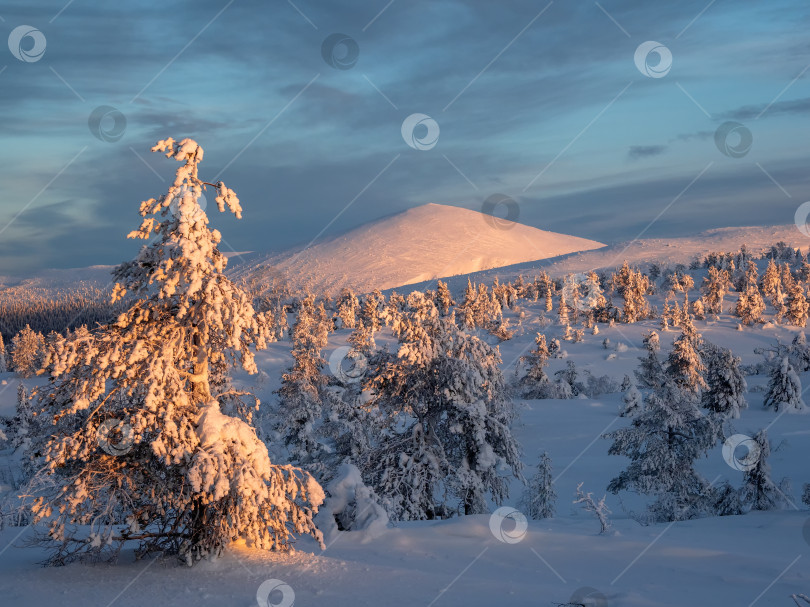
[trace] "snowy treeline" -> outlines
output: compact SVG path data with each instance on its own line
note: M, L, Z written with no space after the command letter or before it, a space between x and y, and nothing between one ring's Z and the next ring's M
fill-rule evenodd
M68 330L73 330L83 325L92 327L109 322L125 309L126 302L111 303L110 298L111 287L104 289L92 284L80 282L68 288L57 289L26 285L7 287L0 289L0 332L6 336L13 336L27 325L36 331L46 334L52 331L63 333Z

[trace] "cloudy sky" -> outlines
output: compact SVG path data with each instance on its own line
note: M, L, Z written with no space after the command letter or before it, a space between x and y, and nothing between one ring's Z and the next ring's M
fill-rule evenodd
M317 0L218 0L98 2L17 0L0 4L0 30L10 43L0 50L0 273L19 274L42 268L117 263L131 256L137 245L124 236L139 224L138 202L164 192L177 164L148 150L161 137L193 137L207 150L200 174L208 180L222 179L240 195L245 214L241 221L212 212L212 223L223 232L227 249L269 251L301 245L420 204L436 202L480 210L485 199L496 193L515 199L521 223L608 242L644 236L684 235L720 226L792 223L797 206L810 199L807 138L810 133L810 5L804 0L702 0L500 1L372 0L352 2ZM411 114L425 114L420 123L403 136L402 125ZM104 117L91 126L94 110Z

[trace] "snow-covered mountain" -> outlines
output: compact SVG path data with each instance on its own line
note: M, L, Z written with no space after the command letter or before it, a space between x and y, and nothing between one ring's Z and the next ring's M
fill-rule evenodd
M601 248L603 244L592 240L547 231L493 217L476 211L438 204L427 204L362 226L347 233L299 251L272 256L236 269L236 273L261 279L263 273L281 271L290 279L307 283L315 289L334 293L344 286L349 286L360 292L406 285L436 278L462 274Z

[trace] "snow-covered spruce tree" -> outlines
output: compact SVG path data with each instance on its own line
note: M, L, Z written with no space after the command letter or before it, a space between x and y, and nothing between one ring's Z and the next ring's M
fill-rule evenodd
M810 369L810 347L807 342L806 336L803 332L799 332L794 338L789 349L789 353L790 359L793 363L794 367L797 372L804 372Z
M706 369L699 350L701 342L701 336L695 329L689 316L685 315L682 324L682 333L675 341L667 361L666 373L681 391L697 399L707 386L703 375Z
M656 500L648 509L656 521L674 521L697 517L711 511L711 493L708 484L695 468L695 461L706 454L715 444L718 431L716 420L701 413L691 392L684 392L670 378L666 378L664 384L646 396L644 408L632 418L631 426L617 430L604 436L614 440L609 449L609 455L622 455L631 459L628 467L609 482L608 490L614 494L622 490L632 490L642 494L655 496Z
M771 258L765 272L762 276L759 284L759 288L763 295L769 298L774 306L776 306L778 298L782 291L781 277L778 266L775 263L773 258Z
M703 280L702 290L703 292L703 301L705 312L716 315L722 313L722 308L724 297L731 287L731 282L729 272L724 269L720 270L712 265L708 270L708 275Z
M459 319L462 328L471 329L476 328L476 311L478 307L477 296L477 289L468 277L468 282L465 290L463 302L458 306Z
M585 387L583 383L578 380L578 372L575 364L573 360L567 360L565 368L556 372L557 384L563 386L563 391L562 395L557 395L556 398L571 398L576 397L585 391ZM563 396L569 393L565 386L570 388L570 396Z
M612 276L611 283L613 290L623 298L624 302L622 313L622 321L626 323L633 323L646 318L650 316L650 308L646 296L650 286L650 279L637 270L631 269L626 260L619 271Z
M561 290L560 293L558 311L558 322L563 326L568 326L570 322L569 311L569 306L566 300L565 290Z
M747 390L747 384L740 368L741 359L733 355L730 349L719 348L708 359L707 381L708 389L702 393L702 405L705 409L721 415L727 418L736 419L740 417L740 411L746 409L748 405L745 397Z
M646 352L646 356L639 358L640 362L640 366L634 373L639 385L648 389L656 389L663 385L665 379L663 366L659 358L660 344L659 335L654 331L650 331L643 337L643 342Z
M351 289L343 288L336 302L337 312L336 324L337 328L350 329L355 329L357 322L357 315L360 309L360 305L357 297Z
M526 355L520 358L520 363L526 365L527 369L526 373L519 381L522 397L529 399L548 398L550 380L545 371L550 355L545 336L541 333L537 333L535 340L535 348Z
M625 391L622 397L623 407L620 413L620 417L632 417L641 411L642 405L642 396L635 383L631 383Z
M552 469L552 462L545 451L541 456L535 474L529 482L523 495L521 503L526 514L533 519L553 518L555 512L557 497L553 482Z
M32 330L28 324L12 339L11 346L11 358L13 370L21 377L26 378L31 376L38 371L41 365L44 347L44 338L42 334Z
M210 380L213 365L240 366L250 374L257 371L251 347L264 348L266 339L263 319L255 314L250 298L223 274L227 259L217 250L220 233L207 227L208 220L198 203L206 184L197 175L204 151L192 139L166 139L153 148L182 163L166 195L141 203L142 225L128 236L151 240L134 259L115 268L114 300L130 292L133 304L112 323L85 334L74 334L54 350L49 384L38 391L38 423L51 427L34 441L29 453L39 456L41 468L28 487L34 521L48 524L46 541L53 549L48 562L59 565L79 557L114 557L126 541L139 542L138 556L154 551L178 555L187 562L220 553L229 542L241 538L254 547L287 550L293 533L309 533L321 540L312 520L324 496L321 488L308 473L294 467L273 465L253 428L241 420L223 414ZM220 182L215 185L217 208L242 216L236 194Z
M322 303L315 305L314 296L309 294L300 302L298 314L292 330L292 348L293 366L283 375L282 384L278 391L280 420L278 428L288 448L292 461L305 467L311 471L316 471L322 460L324 449L318 439L315 426L323 415L323 389L327 381L322 372L325 362L321 356L321 351L327 344L328 337L327 316Z
M735 314L739 317L744 324L751 325L762 322L762 315L765 310L765 304L763 299L755 282L744 291L740 292L735 309Z
M24 451L30 445L33 416L29 395L24 384L20 381L17 391L17 401L15 415L12 420L11 427L13 431L12 442L12 446L16 449L22 448Z
M481 340L458 329L453 316L442 318L433 301L419 291L408 296L408 308L392 327L401 344L395 356L381 357L369 387L373 394L368 406L377 406L387 423L386 438L368 454L362 468L369 483L380 497L393 520L442 518L457 510L469 514L486 512L486 493L499 505L508 494L508 484L498 471L504 465L515 477L522 478L518 444L512 436L510 426L514 417L513 404L508 400L497 351Z
M805 296L803 286L797 282L793 282L790 287L787 294L787 312L786 317L789 322L796 326L802 327L806 326L808 317L808 311L810 311L810 306Z
M740 491L740 499L744 505L752 510L764 511L782 509L787 505L784 493L771 479L771 471L767 459L770 455L770 443L767 437L767 432L763 428L753 438L758 448L758 456L754 467L744 473L743 481Z
M361 308L361 320L364 326L369 327L374 333L380 330L383 311L385 304L385 297L377 288L364 298Z
M7 372L6 351L5 346L2 335L0 332L0 373L4 373Z
M802 389L801 382L788 357L785 356L773 366L768 387L768 391L764 400L764 408L772 408L777 412L783 409L793 412L805 409L805 404L802 398Z
M453 300L452 295L448 287L447 283L438 280L437 283L436 300L436 304L442 316L448 316L452 307L457 303Z
M805 483L803 486L803 490L801 499L804 504L810 507L810 483Z

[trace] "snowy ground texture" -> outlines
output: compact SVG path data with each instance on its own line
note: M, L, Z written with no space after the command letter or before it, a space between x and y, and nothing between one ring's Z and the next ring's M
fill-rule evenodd
M528 532L516 542L509 536L511 521L504 520L503 535L492 531L488 514L433 522L398 523L372 539L359 532L343 532L331 540L323 551L310 538L301 539L293 555L272 554L235 546L220 559L188 568L171 561L136 560L128 551L117 566L74 564L60 568L41 568L42 551L21 546L31 534L31 528L9 527L0 532L0 593L3 605L26 607L47 604L117 606L256 606L258 591L267 605L317 605L342 606L557 605L589 594L586 604L598 607L729 606L792 606L791 593L810 593L810 513L799 499L802 484L810 481L810 415L780 415L762 409L764 375L749 376L749 407L734 424L735 431L751 435L766 426L774 448L769 460L776 480L786 476L793 480L792 507L787 510L642 526L629 515L643 511L645 500L633 495L607 496L613 529L601 536L597 520L571 503L577 484L601 498L610 479L626 466L626 459L607 455L609 442L599 436L629 422L617 416L621 394L592 399L521 401L521 414L515 432L522 445L527 477L544 450L552 457L558 497L556 518L529 522ZM583 343L562 343L579 369L620 379L634 370L642 352L641 335L659 324L651 320L631 325L601 326L599 335L586 334ZM799 329L769 325L736 331L736 320L724 313L719 320L694 323L705 339L733 350L747 365L758 361L754 347L773 345L777 337L788 343ZM537 329L553 337L559 326L541 327L542 304L522 304L524 318L509 312L517 336L500 345L506 375L512 375L516 359L531 346ZM271 406L283 369L290 364L288 342L281 342L258 354L259 376L240 378ZM738 486L743 474L724 463L719 446L699 464L703 476L720 484L725 479ZM0 415L12 414L19 379L11 373L0 376ZM3 453L0 477L6 485L15 473L13 457ZM331 334L329 351L345 344L349 330ZM677 331L661 333L662 352L668 352ZM517 506L523 486L514 481L509 505ZM553 359L549 372L563 368L565 359ZM810 372L801 375L803 385L810 388ZM271 593L270 586L284 583Z

